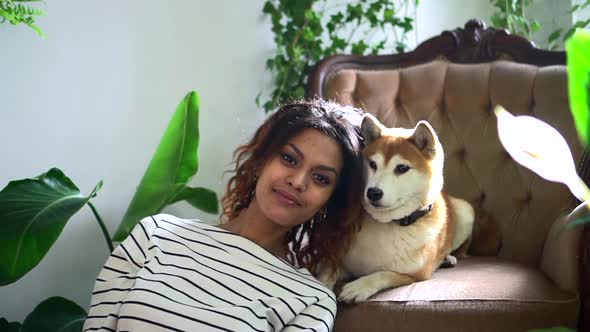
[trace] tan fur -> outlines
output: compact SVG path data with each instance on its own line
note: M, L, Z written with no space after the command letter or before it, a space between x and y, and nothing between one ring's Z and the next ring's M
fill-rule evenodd
M393 204L401 199L400 206L383 207L384 212L365 203L365 211L361 230L357 235L343 261L342 267L331 278L326 275L320 278L330 286L347 275L359 278L343 286L339 299L346 302L362 302L380 290L409 284L413 282L430 279L435 271L453 251L463 257L470 242L475 212L469 203L442 193L442 149L434 132L427 126L434 136L433 140L426 143L412 141L414 130L400 129L389 129L382 127L370 127L368 133L376 135L375 139L370 139L362 154L369 160L375 160L384 168L397 160L410 163L413 173L408 179L415 179L416 187L402 182L396 189L407 188L413 190L417 187L424 186L426 192L420 192L413 196L420 197L419 203L416 199L401 200L403 194ZM396 215L397 211L413 211L433 203L432 210L411 225L403 226L396 222L387 222L392 219L399 219L400 215ZM367 170L367 187L371 185L372 170ZM384 172L381 177L394 177L393 172ZM380 213L373 218L371 211ZM363 133L367 130L363 121ZM388 214L392 214L390 219L384 217Z

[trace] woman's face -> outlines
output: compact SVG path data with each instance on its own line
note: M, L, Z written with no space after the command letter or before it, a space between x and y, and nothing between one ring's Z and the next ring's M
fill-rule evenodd
M314 129L306 129L288 141L275 155L271 155L259 174L254 198L252 202L262 213L266 218L279 225L288 228L301 224L308 220L313 216L326 204L337 185L343 164L341 147L334 139Z

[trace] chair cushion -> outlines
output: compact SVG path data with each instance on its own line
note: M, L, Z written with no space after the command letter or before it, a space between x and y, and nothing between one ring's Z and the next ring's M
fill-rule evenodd
M375 295L365 303L357 305L339 305L335 331L382 331L386 330L421 331L523 331L527 329L558 326L575 327L578 299L575 294L561 290L539 270L524 265L493 257L471 257L460 261L454 268L440 269L435 273L432 279L393 289L387 290Z

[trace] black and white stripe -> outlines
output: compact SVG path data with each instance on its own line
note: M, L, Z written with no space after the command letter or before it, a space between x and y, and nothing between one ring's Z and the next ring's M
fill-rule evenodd
M180 219L169 215L161 214L143 219L134 229L128 238L116 248L105 264L96 281L88 318L84 326L84 331L322 331L330 331L333 325L336 311L336 300L334 294L318 281L305 269L297 269L285 261L274 256L253 242L217 227L193 220Z

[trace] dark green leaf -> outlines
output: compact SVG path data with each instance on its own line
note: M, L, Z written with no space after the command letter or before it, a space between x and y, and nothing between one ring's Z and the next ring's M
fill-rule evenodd
M266 1L264 4L263 9L263 13L268 14L272 14L276 12L276 8L274 6L271 1Z
M142 218L157 213L170 202L177 193L179 186L183 186L197 173L199 165L198 153L199 141L199 101L198 94L192 91L185 96L178 106L155 152L115 235L113 240L120 241L125 239L133 228Z
M305 93L305 91L304 87L300 86L294 90L293 97L296 99L303 98Z
M17 322L13 322L9 323L5 318L0 318L0 331L5 332L20 332L21 330L22 324Z
M102 180L88 196L83 195L72 181L57 168L52 168L47 172L35 178L12 181L0 192L0 240L2 246L0 253L0 286L9 284L17 280L34 268L43 258L60 235L67 221L87 203L90 198L94 197L102 185Z
M21 332L81 332L87 315L84 309L83 309L75 303L62 297L51 297L38 305L27 317L23 323Z
M185 200L186 201L193 206L199 209L208 213L217 214L219 210L219 207L216 193L212 190L200 187L195 188L187 187L183 187L179 193L173 198L170 204Z
M338 12L338 13L331 16L331 18L330 22L333 22L334 24L338 24L342 22L344 18L344 16L342 12Z
M572 5L571 11L570 9L569 13L573 13L577 11L579 9L580 9L581 6L578 4L573 6Z
M548 42L553 42L558 39L562 31L562 29L561 28L554 31L550 34L548 38Z

